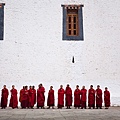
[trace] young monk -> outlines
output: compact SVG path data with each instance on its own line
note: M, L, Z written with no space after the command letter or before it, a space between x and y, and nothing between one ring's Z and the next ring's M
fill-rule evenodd
M96 94L96 109L98 109L98 108L102 109L102 90L101 90L99 85L97 85Z
M74 92L74 105L75 109L78 108L79 109L81 105L81 103L80 96L81 92L79 88L79 85L76 85L76 88Z
M109 92L107 87L105 87L104 96L105 109L108 109L110 106L110 92Z
M36 103L36 90L34 85L32 88L33 89L34 97L34 106Z
M23 86L23 87L20 91L19 101L21 104L21 108L23 108L23 93L25 89L25 86Z
M69 85L68 83L66 87L65 93L66 99L65 97L67 109L71 109L70 106L72 106L72 90Z
M7 107L8 97L9 93L7 87L6 89L6 85L4 85L2 90L1 101L1 109L5 109Z
M48 93L47 106L49 106L48 108L49 110L51 106L54 110L54 93L53 86L50 86L50 89Z
M38 89L37 92L37 108L39 109L40 106L42 108L40 109L44 109L45 95L44 96L45 90L45 89L42 84L40 84Z
M32 87L31 85L29 88L29 108L32 108L33 110L34 104L34 98L35 100L34 96L35 97L33 88Z
M83 86L81 90L81 109L85 108L86 110L86 99L87 89L86 91L85 86Z
M91 108L92 106L94 110L95 106L95 90L93 89L93 85L91 85L89 90L88 93L88 106L90 110Z
M25 86L25 89L23 90L22 101L22 108L27 109L25 108L29 108L29 97L28 86Z
M15 88L14 84L13 86L12 84L12 89L10 90L11 94L10 102L9 107L12 107L14 110L14 108L18 108L18 101L17 94L18 94L16 89Z
M64 108L64 94L65 92L63 88L63 85L60 85L60 89L58 89L58 109L62 109L63 106Z

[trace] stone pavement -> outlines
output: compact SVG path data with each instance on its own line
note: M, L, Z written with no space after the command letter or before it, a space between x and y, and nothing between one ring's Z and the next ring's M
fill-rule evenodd
M69 109L64 109L66 108L62 109L13 109L9 108L5 109L0 109L0 120L120 120L120 107L112 107L108 109L73 109L75 108Z

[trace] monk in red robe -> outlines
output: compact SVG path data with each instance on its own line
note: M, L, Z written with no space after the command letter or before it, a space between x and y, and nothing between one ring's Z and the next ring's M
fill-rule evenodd
M105 109L108 109L110 106L110 92L109 92L107 87L105 87L104 96Z
M68 84L65 91L66 99L65 97L67 109L71 109L70 106L72 106L72 90L69 85L70 84Z
M100 108L101 110L102 108L102 90L101 90L99 85L98 84L96 91L96 109Z
M65 92L63 88L63 85L60 85L60 89L58 91L58 109L62 109L63 106L64 108L64 94Z
M34 101L35 97L34 99L35 96L34 91L31 85L29 88L29 108L32 108L33 110L34 105Z
M50 89L48 93L47 105L48 107L49 105L48 110L51 106L54 110L54 93L53 86L50 86Z
M7 87L6 89L6 85L4 85L2 90L1 101L1 109L5 109L7 107L8 97L9 93Z
M38 89L37 92L37 108L41 107L41 110L43 108L44 109L45 95L44 96L45 90L45 89L42 84L40 84Z
M90 110L91 108L92 106L94 110L95 106L95 90L93 89L93 85L91 85L89 90L88 93L88 106Z
M23 93L25 89L25 86L23 86L23 87L20 91L19 101L21 104L21 108L23 106L22 103L23 97Z
M29 95L28 86L25 86L25 89L23 90L22 101L22 108L29 108Z
M86 99L87 89L86 91L85 86L83 86L81 90L81 109L85 108L86 110Z
M81 104L80 96L81 92L79 88L79 85L76 85L76 88L74 92L74 104L75 110L78 106L78 110L80 108Z
M15 88L14 84L13 86L12 84L12 89L10 90L11 94L10 102L9 107L12 107L14 110L14 108L18 108L18 101L17 94L18 94L16 89Z
M35 86L32 87L34 94L34 106L36 103L36 91Z

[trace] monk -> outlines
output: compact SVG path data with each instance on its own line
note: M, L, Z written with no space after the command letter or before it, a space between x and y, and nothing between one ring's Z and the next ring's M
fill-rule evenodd
M81 103L80 96L81 92L79 88L79 85L76 85L76 88L74 92L74 105L75 109L78 108L79 109L81 105Z
M83 86L81 90L81 109L85 108L86 110L86 99L87 89L86 91L85 86Z
M23 101L22 103L23 97L23 93L25 89L25 86L23 86L23 87L20 91L19 101L21 104L21 109L23 105L22 106Z
M29 108L32 108L33 110L34 104L34 98L35 100L34 96L35 97L33 88L32 87L31 85L29 88Z
M102 109L102 90L101 90L99 85L97 85L96 94L96 109L98 109L98 108Z
M22 108L27 109L25 108L29 108L29 95L28 86L25 86L25 89L23 90L22 101Z
M9 93L7 87L6 89L6 85L4 85L2 90L1 101L1 109L5 109L7 107L8 97Z
M14 108L18 108L18 101L17 94L18 94L16 89L15 88L14 84L13 86L12 84L12 89L10 90L11 94L10 102L9 107L12 107L14 110Z
M95 90L93 89L93 85L91 85L89 90L88 93L88 106L90 110L91 108L92 106L94 110L95 106Z
M35 86L32 87L34 94L34 106L36 103L36 91Z
M64 94L65 92L63 88L63 85L60 85L60 89L58 91L58 109L62 109L63 106L64 108Z
M71 109L70 106L72 106L72 90L69 85L68 83L66 87L65 93L66 99L65 97L67 109Z
M105 87L104 96L105 109L108 109L110 106L110 92L109 92L107 87Z
M48 93L47 106L49 106L48 108L49 110L51 106L54 110L54 93L53 86L50 86L50 89Z
M40 109L44 109L45 95L44 96L45 90L45 89L42 84L40 84L38 89L37 92L37 108L39 109L40 106L42 108Z

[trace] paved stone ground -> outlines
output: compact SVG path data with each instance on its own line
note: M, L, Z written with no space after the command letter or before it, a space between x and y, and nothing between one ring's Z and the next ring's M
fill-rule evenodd
M66 108L62 109L13 109L9 108L5 109L0 109L0 120L120 120L120 107L112 107L108 109L73 109L75 108L69 109L64 109Z

